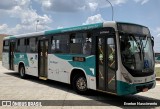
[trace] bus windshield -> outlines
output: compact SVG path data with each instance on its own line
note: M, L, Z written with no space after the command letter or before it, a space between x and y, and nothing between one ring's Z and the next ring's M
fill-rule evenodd
M142 72L153 72L154 70L154 65L153 50L151 41L151 37L147 35L139 34L123 33L119 33L120 37L121 51L122 62L124 66L128 69L134 70Z

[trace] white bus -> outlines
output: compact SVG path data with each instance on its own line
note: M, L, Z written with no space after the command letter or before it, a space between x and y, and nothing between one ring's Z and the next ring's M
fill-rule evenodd
M65 83L72 85L74 90L79 93L82 94L86 93L89 89L100 91L117 95L122 95L135 94L139 92L144 92L155 87L156 83L155 79L156 75L154 69L155 64L154 59L154 55L153 48L154 42L147 27L141 25L129 23L110 21L106 22L74 27L33 33L19 35L9 36L4 38L3 47L3 56L2 63L5 68L19 72L21 78L25 78L28 75L32 75L44 80L53 80Z

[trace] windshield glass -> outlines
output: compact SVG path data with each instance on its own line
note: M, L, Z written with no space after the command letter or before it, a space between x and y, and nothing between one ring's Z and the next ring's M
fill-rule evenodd
M121 52L122 62L125 67L129 69L136 70L144 72L153 72L154 68L154 64L153 51L151 41L151 37L146 35L126 34L128 33L121 33L119 34L120 36Z

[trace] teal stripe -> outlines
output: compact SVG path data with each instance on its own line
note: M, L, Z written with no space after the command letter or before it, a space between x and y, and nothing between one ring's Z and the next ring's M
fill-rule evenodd
M22 62L26 65L24 66L29 66L29 64L28 57L26 53L15 53L14 56L14 64L18 65L21 61Z
M103 23L95 23L97 24L93 24L80 26L68 28L64 28L55 30L46 31L45 34L46 35L59 33L68 32L74 31L85 30L97 28L103 27Z
M87 56L77 55L60 55L56 54L55 56L57 57L65 60L69 62L67 63L69 63L74 67L80 68L84 70L85 71L87 75L94 76L95 77L96 76L95 71L95 65L96 67L95 60L95 55L91 56L87 58ZM85 62L81 62L73 61L73 57L85 57ZM91 71L90 68L94 68L94 75Z
M3 39L16 39L16 37L14 36L8 36Z

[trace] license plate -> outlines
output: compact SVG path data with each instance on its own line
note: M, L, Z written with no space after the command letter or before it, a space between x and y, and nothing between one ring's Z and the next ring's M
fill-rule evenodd
M144 88L143 91L144 92L148 91L148 88Z

